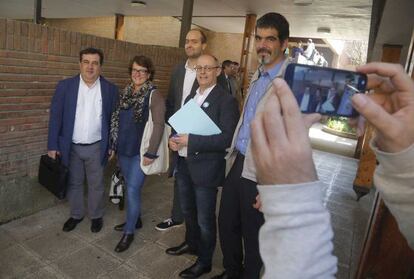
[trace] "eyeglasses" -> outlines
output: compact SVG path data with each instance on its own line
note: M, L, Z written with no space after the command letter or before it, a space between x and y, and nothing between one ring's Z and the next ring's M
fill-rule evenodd
M203 70L207 72L211 72L213 69L220 68L217 66L202 66L198 65L193 68L198 72L201 72Z
M148 70L144 69L132 69L132 74L139 74L137 73L141 74L145 74L148 73Z

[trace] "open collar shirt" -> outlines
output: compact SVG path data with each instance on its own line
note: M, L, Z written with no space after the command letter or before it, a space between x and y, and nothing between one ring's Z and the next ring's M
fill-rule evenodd
M188 59L185 65L185 73L183 87L181 104L181 108L183 106L186 98L190 95L194 82L196 78L196 73L195 69L194 69L189 66L189 62Z
M285 60L283 60L272 68L266 71L261 67L259 69L259 75L257 79L251 81L251 84L246 105L244 109L242 126L241 125L236 142L236 149L245 156L247 147L251 137L250 128L251 122L255 116L257 106L260 101L265 94L267 88L274 78L275 79L281 68Z
M102 102L100 78L98 78L92 86L88 87L80 74L80 81L79 85L77 102L72 142L78 144L90 144L101 140L102 116Z

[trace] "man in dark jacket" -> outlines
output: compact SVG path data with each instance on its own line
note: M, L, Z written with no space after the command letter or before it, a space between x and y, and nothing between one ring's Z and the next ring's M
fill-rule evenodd
M197 73L198 89L186 98L186 102L193 100L210 118L220 129L222 133L211 135L179 134L170 138L169 144L171 149L178 152L176 179L182 208L186 225L186 242L177 247L168 248L166 253L186 245L190 251L198 256L196 263L181 272L179 277L186 278L197 278L205 273L210 272L212 259L216 241L216 213L217 187L221 185L224 179L225 171L225 159L226 149L230 146L232 137L239 117L238 108L235 98L225 92L223 88L217 84L217 78L221 71L217 59L210 55L203 55L198 58L195 68Z

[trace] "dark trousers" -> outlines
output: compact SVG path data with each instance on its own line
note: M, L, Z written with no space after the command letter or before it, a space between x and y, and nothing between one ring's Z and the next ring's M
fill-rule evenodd
M173 198L173 202L171 212L171 219L175 222L180 223L184 222L184 217L182 212L181 205L179 197L179 192L176 180L174 177ZM171 176L175 177L176 170L176 166L178 158L179 157L177 152L173 152L173 155L170 162L171 166L174 166L169 171L169 176Z
M251 279L259 278L262 265L259 250L258 234L260 228L264 222L263 214L252 206L255 203L258 193L255 182L241 177L244 160L244 156L239 153L223 185L219 215L219 233L221 246L223 254L223 265L227 273L231 276L242 276L242 278ZM243 264L243 244L244 246L244 267Z
M180 223L184 222L184 218L181 207L180 203L179 194L177 183L175 179L174 178L173 203L171 213L171 219L175 222Z
M176 178L181 204L182 211L184 216L186 227L186 241L189 246L194 249L197 250L198 260L202 265L207 266L211 265L213 255L216 243L216 217L215 213L217 194L217 185L198 185L193 182L190 176L186 160L184 158L180 157L178 161Z

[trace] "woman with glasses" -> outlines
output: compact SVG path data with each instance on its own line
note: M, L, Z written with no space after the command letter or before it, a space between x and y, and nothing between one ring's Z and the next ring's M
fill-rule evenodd
M114 227L114 230L123 231L123 236L115 248L115 252L122 252L128 249L134 238L135 229L142 227L140 216L141 210L141 189L144 183L145 176L140 166L141 162L140 147L145 125L148 120L149 112L151 111L153 123L153 132L150 139L150 144L148 150L143 156L143 165L148 165L158 158L156 153L161 140L164 128L165 102L163 96L157 90L152 82L155 71L153 64L150 58L143 56L135 56L130 63L129 70L131 81L120 95L120 99L116 109L112 116L111 123L111 137L112 149L116 152L121 171L125 178L127 191L127 207L126 222Z

